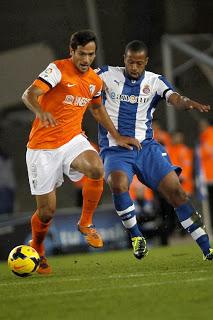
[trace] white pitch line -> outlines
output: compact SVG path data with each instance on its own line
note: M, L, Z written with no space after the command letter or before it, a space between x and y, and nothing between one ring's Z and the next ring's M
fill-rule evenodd
M103 280L116 279L120 279L137 278L149 276L154 274L160 276L165 276L181 274L203 273L204 273L208 272L206 271L208 270L195 270L191 271L176 271L160 272L157 274L153 272L140 273L130 274L118 274L102 277L104 276L98 276L86 278L66 278L58 279L54 278L54 275L49 277L46 277L40 276L39 281L29 281L29 278L21 278L15 282L0 283L0 287L3 286L10 286L10 285L14 286L25 285L23 286L30 285L36 285L50 283L72 282L79 281ZM20 279L20 282L16 282L19 281Z
M153 275L153 274L161 276L161 275L164 276L180 274L192 274L193 272L204 273L208 271L206 270L195 270L191 271L173 271L159 272L158 274L155 272L150 272L142 273L123 275L112 275L108 276L108 279L113 278L124 278L139 277L149 275Z
M20 296L15 295L13 296L8 295L4 295L5 298L15 298L16 300L20 299L27 298L27 297L31 299L35 297L41 296L41 297L53 295L57 296L59 295L63 295L72 294L94 292L111 290L109 291L115 290L128 289L145 287L162 286L169 284L178 284L184 282L184 283L189 282L196 282L212 280L213 278L213 277L209 277L205 278L196 278L192 279L172 280L156 282L145 283L128 285L109 287L104 286L104 287L93 288L83 289L79 289L59 291L41 292L35 293L35 292L31 295L28 294L30 293L24 294Z

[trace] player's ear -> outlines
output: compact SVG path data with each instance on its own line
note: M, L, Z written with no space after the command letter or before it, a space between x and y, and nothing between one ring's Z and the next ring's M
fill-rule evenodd
M70 55L72 58L74 51L70 46L69 51L70 51Z
M149 58L150 57L146 57L145 64L146 66L148 64Z

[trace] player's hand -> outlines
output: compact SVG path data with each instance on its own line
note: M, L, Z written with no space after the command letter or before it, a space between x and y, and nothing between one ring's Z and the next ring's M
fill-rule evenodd
M131 137L124 136L120 136L116 139L116 143L120 146L126 148L130 150L132 149L132 146L135 146L139 151L141 148L140 142L136 139Z
M188 105L186 109L187 110L191 110L195 109L201 112L209 112L210 108L210 106L208 105L201 104L195 101L191 100L188 101Z
M48 128L49 126L54 127L57 125L57 121L55 119L52 115L51 113L47 112L40 112L36 114L38 118L39 118L42 123L44 127Z

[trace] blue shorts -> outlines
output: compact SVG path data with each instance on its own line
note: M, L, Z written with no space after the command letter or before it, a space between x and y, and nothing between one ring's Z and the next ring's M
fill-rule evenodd
M101 155L104 164L105 174L105 180L107 181L109 174L114 171L121 171L125 172L128 177L130 184L135 174L141 182L153 190L157 190L158 186L160 182L169 172L174 171L179 175L182 170L180 167L174 166L172 165L169 157L165 149L162 145L158 143L154 140L151 141L143 145L141 150L134 149L130 150L120 147L111 147L103 150L100 155Z

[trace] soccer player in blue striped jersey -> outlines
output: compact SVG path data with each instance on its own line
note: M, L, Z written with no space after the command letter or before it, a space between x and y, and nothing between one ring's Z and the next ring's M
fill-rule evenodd
M116 210L121 219L124 226L129 232L132 240L133 252L136 258L140 259L147 255L148 252L145 239L139 229L137 224L134 205L129 194L129 186L135 173L142 183L154 190L160 192L175 209L177 215L183 227L190 233L192 237L197 243L202 251L205 260L213 260L213 249L211 249L208 236L203 225L201 217L191 203L187 195L182 188L178 178L182 168L172 165L165 149L158 143L153 138L152 122L153 114L160 100L164 99L170 104L180 109L187 110L195 109L201 112L209 112L210 106L196 102L175 92L169 82L161 75L145 70L148 60L148 50L146 45L141 41L135 40L126 45L124 57L124 67L102 66L97 72L104 82L103 102L109 115L120 134L138 139L141 144L140 150L134 147L129 151L117 145L112 136L100 124L99 129L99 143L105 170L105 178L109 185L111 190L114 204Z

